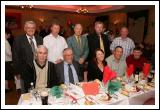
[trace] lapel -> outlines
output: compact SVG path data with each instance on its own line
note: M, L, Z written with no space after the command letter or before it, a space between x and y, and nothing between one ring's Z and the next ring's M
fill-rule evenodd
M79 75L80 77L79 73L79 70L77 65L73 60L73 64L77 74L78 79L80 82Z
M64 62L62 62L62 64L61 62L59 66L60 66L59 70L60 68L59 72L60 71L59 75L60 73L60 82L64 83L64 79L65 81L64 76ZM61 67L62 67L62 68L61 69Z
M83 36L81 36L81 48L83 51L84 43L85 42Z
M28 51L30 51L26 53L32 53L32 49L30 44L28 40L26 35L22 38L24 38L24 40L23 44L27 52Z
M78 45L77 40L75 36L73 36L73 45L77 46L75 47L78 48Z
M39 39L38 36L35 36L35 38L37 46L40 45Z
M51 66L49 62L47 61L46 64L48 62L48 66L47 75L47 88L49 86L50 78L51 78L50 73L51 73L50 70L51 67L49 66Z

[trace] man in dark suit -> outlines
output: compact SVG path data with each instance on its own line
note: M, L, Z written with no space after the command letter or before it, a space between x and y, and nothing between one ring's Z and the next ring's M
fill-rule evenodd
M26 69L28 73L27 75L29 76L25 77L24 82L24 87L27 92L30 87L31 82L33 83L35 88L37 89L46 88L50 88L56 85L57 85L57 79L55 70L55 66L54 63L50 62L47 60L48 54L48 49L43 45L39 45L36 50L36 56L34 61L31 62L33 63L28 64Z
M27 64L33 61L35 53L35 49L36 49L38 45L42 45L43 43L43 39L41 37L35 36L34 36L36 28L36 26L35 22L31 21L26 21L24 26L24 30L26 34L22 36L18 37L15 38L13 45L13 64L18 74L20 74L21 80L21 92L23 93L25 92L23 82L24 77L27 77L26 68L26 64Z
M109 56L111 54L110 49L110 45L109 40L107 36L103 34L103 27L104 27L102 22L98 21L96 22L95 23L95 32L92 34L88 35L87 39L88 38L89 53L88 58L89 61L92 60L94 53L97 48L99 48L103 50L105 54L105 58Z
M81 82L83 79L82 75L83 77L83 75L82 71L81 71L79 63L75 61L73 61L73 52L71 48L66 48L65 50L64 48L63 55L64 61L59 63L55 65L56 69L57 79L59 84L66 84L73 83L73 84L77 82Z

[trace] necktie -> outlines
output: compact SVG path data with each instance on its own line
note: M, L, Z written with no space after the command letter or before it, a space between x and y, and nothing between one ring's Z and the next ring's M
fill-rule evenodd
M81 49L81 41L80 37L81 36L77 37L77 40L79 49Z
M30 43L34 57L35 59L35 46L32 39L34 38L28 38L30 39Z
M102 37L103 36L99 35L100 43L100 47L105 53L104 49L104 45L103 42Z
M74 80L72 70L70 66L72 65L70 64L68 64L68 68L69 80L70 83L74 84Z

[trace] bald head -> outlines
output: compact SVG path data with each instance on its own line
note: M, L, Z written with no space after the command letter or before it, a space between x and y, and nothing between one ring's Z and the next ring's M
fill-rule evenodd
M126 27L122 27L120 31L121 36L122 38L126 38L129 32L128 33L128 28Z
M81 36L83 29L82 25L78 23L78 24L75 25L74 30L76 36Z

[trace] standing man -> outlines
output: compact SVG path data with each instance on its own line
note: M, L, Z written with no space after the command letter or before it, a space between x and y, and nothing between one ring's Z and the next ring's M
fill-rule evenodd
M135 44L134 44L133 40L128 37L128 33L129 33L127 28L126 27L122 27L120 31L120 37L115 38L112 43L110 47L111 51L113 52L115 48L115 47L120 46L123 48L123 58L126 59L126 57L127 57L132 53L134 48L135 48Z
M74 35L68 38L67 41L69 47L72 48L73 52L74 60L78 62L79 62L80 66L81 64L81 69L83 69L84 71L84 77L85 81L87 81L87 74L86 69L85 71L84 69L85 65L85 61L88 56L89 50L88 45L88 41L86 36L82 36L82 34L83 28L81 24L76 24L74 28Z
M89 61L92 60L94 53L97 48L99 48L103 50L105 55L105 58L109 56L110 54L110 44L107 36L103 34L103 32L104 24L102 22L98 21L96 22L95 23L95 31L94 33L89 35L88 38L89 53L88 58Z
M42 45L43 43L43 39L41 37L33 35L35 34L36 26L35 22L33 21L26 21L24 27L25 35L19 36L21 37L16 37L13 45L13 63L16 70L21 76L21 90L22 88L21 92L24 93L26 92L24 88L23 80L26 76L27 77L26 69L26 65L31 62L32 62L35 57L35 51L38 45Z
M65 40L62 36L58 35L58 34L60 30L60 26L57 22L53 22L51 28L51 33L45 37L44 37L43 41L45 46L47 47L48 51L48 59L49 61L54 63L56 64L62 61L63 59L63 50L68 47L68 46Z

